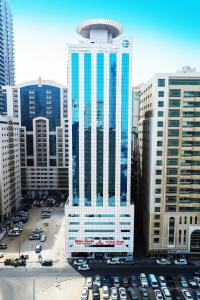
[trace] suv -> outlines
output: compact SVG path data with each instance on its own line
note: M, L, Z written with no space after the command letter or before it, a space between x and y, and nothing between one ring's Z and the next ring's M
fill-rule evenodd
M92 290L92 292L93 300L100 300L100 296L99 289L97 285L93 285Z

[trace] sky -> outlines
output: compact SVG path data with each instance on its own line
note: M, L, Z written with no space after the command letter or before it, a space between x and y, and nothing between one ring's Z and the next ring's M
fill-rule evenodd
M119 22L123 25L124 31L123 35L132 38L134 43L133 56L133 84L136 85L147 80L155 73L162 73L175 72L186 65L197 68L200 72L200 21L199 17L200 5L200 0L83 0L10 0L11 7L14 21L14 27L16 74L16 83L37 79L40 75L43 79L48 79L66 85L67 78L66 74L67 56L67 43L76 42L82 39L75 31L77 25L82 21L86 19L97 18L106 18L113 19Z

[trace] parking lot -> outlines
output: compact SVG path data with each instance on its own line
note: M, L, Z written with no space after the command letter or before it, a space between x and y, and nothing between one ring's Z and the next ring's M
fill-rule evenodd
M64 207L52 207L51 217L47 219L41 219L41 211L45 208L37 207L32 207L29 211L29 222L25 223L22 231L19 236L8 236L1 240L1 243L6 243L8 247L6 250L0 250L0 252L4 253L4 258L0 258L2 263L6 258L18 258L20 254L28 255L29 257L28 263L33 263L38 261L38 254L35 253L35 248L38 244L42 245L42 250L40 254L42 255L42 259L51 259L55 262L61 261L66 261L65 257L65 251L64 247L65 243L64 224ZM39 240L29 240L29 236L30 236L34 228L40 227L44 230L42 234L47 236L46 242L42 242Z

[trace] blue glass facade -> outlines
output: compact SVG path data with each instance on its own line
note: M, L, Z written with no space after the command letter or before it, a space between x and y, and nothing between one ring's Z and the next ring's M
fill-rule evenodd
M97 196L97 200L96 205L99 206L103 206L103 140L104 112L104 54L102 53L97 53L97 72L96 76L97 96L97 155L96 159L97 163L96 167L97 177L96 184Z
M109 57L109 184L108 188L109 198L109 206L114 206L115 204L115 159L116 137L116 75L117 61L117 57L116 53L111 53Z
M33 131L33 124L32 119L38 117L44 117L49 119L49 131L56 131L56 127L60 126L60 89L56 87L48 85L44 85L40 86L36 85L31 85L20 88L21 113L21 125L26 127L27 131ZM48 99L49 96L52 99Z
M73 198L73 205L78 207L79 203L79 54L77 53L72 53L71 57L72 65L72 76L71 80L72 92L72 141L72 162L73 178L72 182Z
M127 179L128 157L128 117L129 95L129 54L127 53L123 53L122 56L122 73L121 100L122 98L121 105L121 174L120 201L120 205L123 206L127 205Z
M85 165L84 171L85 169L85 206L91 206L91 54L89 53L85 53L84 56L84 155L85 153L84 160Z

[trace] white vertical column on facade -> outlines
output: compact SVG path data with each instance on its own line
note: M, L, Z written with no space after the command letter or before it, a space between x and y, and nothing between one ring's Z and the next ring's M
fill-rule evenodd
M104 123L103 148L103 206L108 206L108 190L109 170L109 53L105 53L104 55L105 59L104 64Z
M96 165L97 153L96 155L97 150L96 131L97 131L96 127L97 119L97 102L96 79L96 66L97 62L96 55L96 51L93 51L92 56L92 67L91 78L92 82L91 89L92 87L91 94L91 143L91 196L92 204L90 205L96 205L96 193L96 181L97 183L96 176Z
M79 192L80 206L84 206L85 192L84 188L85 176L84 157L84 53L79 53Z
M116 155L115 164L115 204L116 206L120 206L120 190L121 160L121 100L121 90L122 74L121 76L122 68L121 66L122 62L122 57L121 53L117 53L117 63L116 82L116 147L115 151Z
M73 194L72 192L73 188L72 179L73 175L72 160L72 87L71 82L72 78L71 71L72 73L71 66L72 62L71 61L71 52L69 52L69 56L68 71L68 124L69 132L68 130L69 147L68 151L69 155L69 181L68 179L69 185L69 202L71 206L72 204L73 198Z
M129 81L128 100L128 158L127 175L127 204L130 204L130 200L131 175L131 148L132 130L132 46L131 49L128 51L129 55Z

